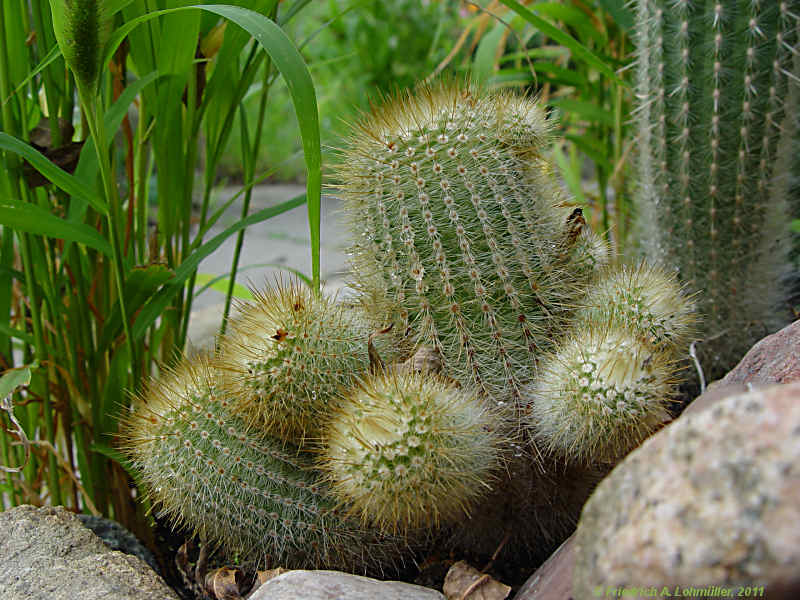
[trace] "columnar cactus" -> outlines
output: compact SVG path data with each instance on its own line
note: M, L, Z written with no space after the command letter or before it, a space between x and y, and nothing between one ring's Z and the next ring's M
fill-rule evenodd
M332 567L362 571L372 566L388 567L401 547L393 540L362 528L359 521L345 517L327 491L318 474L312 471L309 460L295 452L291 453L279 442L248 426L232 411L235 401L217 387L220 375L203 357L182 364L172 373L152 384L126 427L125 439L128 452L148 495L175 522L186 526L212 545L220 545L243 560L252 559L262 564L267 556L276 564L297 568Z
M529 378L538 353L548 346L581 292L585 276L584 256L574 250L583 222L580 211L571 211L543 155L548 145L551 127L540 106L531 99L503 93L485 94L453 84L440 84L388 102L357 126L337 169L338 193L351 220L353 236L352 261L357 283L373 310L384 309L376 299L386 298L404 323L416 330L420 340L442 354L446 374L496 397L519 390L520 384Z
M264 431L296 445L302 445L308 440L318 439L323 418L336 402L341 388L345 387L358 375L369 370L368 342L375 329L358 311L313 293L309 288L298 283L280 283L262 292L255 293L255 302L241 305L239 318L231 322L231 333L220 342L220 354L217 359L228 393L237 396L237 411L247 422L255 420ZM396 349L384 345L384 355L388 359Z
M755 339L779 325L784 318L785 289L782 279L787 269L787 208L790 193L791 137L797 135L798 37L799 0L637 0L636 5L638 160L639 237L646 256L675 269L692 291L701 291L698 300L703 321L704 359L713 377L734 363Z
M408 534L419 528L436 527L466 516L477 499L489 492L499 466L502 424L496 411L490 410L473 390L461 388L436 376L395 369L371 375L349 391L347 398L332 416L327 428L321 466L328 475L333 493L370 525L386 532Z

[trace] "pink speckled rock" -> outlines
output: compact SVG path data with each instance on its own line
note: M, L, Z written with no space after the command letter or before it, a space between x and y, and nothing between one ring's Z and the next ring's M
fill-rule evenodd
M800 381L800 319L778 331L766 337L753 346L742 359L721 381L725 384L748 384L759 385Z
M583 509L576 536L576 556L573 597L590 599L597 590L639 586L659 586L762 585L777 591L780 586L794 586L800 571L800 382L770 387L724 399L709 409L686 415L658 433L629 455L598 487Z
M550 556L550 558L533 573L515 596L513 600L564 600L572 597L573 577L575 554L575 538L573 534Z

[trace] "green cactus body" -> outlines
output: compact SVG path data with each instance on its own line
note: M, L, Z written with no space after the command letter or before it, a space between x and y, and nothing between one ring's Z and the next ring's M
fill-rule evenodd
M499 452L501 437L498 415L478 399L476 392L460 388L438 377L400 370L371 375L350 391L347 398L328 424L321 467L327 474L333 492L367 523L389 533L413 534L413 530L441 525L464 517L474 502L492 489L491 482L500 463Z
M699 291L698 302L703 321L704 357L713 377L733 365L754 340L781 324L786 291L781 280L788 268L786 225L792 155L788 144L797 131L797 106L787 102L796 97L800 71L797 59L799 2L795 0L710 0L694 1L636 0L638 154L638 209L641 246L648 257L675 269L691 291Z
M607 268L602 271L581 302L581 307L575 314L575 322L602 321L612 321L615 325L628 328L642 339L656 348L666 349L679 355L687 356L689 343L695 321L694 301L686 297L674 274L666 271L662 268L642 262L636 267L621 265Z
M579 269L573 269L575 241L584 223L579 210L570 215L556 180L541 156L550 138L550 127L540 106L531 99L502 94L482 95L475 90L443 83L388 102L357 126L337 169L338 193L351 220L353 234L352 261L358 286L372 311L393 310L418 334L420 342L432 346L442 355L446 374L498 397L511 390L515 392L532 371L536 355L545 347L580 293Z
M357 521L348 519L338 512L324 485L301 455L287 453L279 442L248 428L233 412L227 396L214 386L220 375L208 365L205 359L194 360L195 367L185 362L174 372L152 384L137 411L127 423L125 436L127 452L148 494L175 523L186 526L212 545L219 545L242 560L251 559L263 564L268 557L274 565L298 568L326 567L362 570L374 565L389 567L400 546L390 540L365 531Z
M611 321L597 323L591 321L578 324L552 355L542 362L538 377L524 392L530 403L529 424L534 438L540 446L570 462L589 464L615 463L670 418L666 405L674 391L673 369L667 354L655 350L627 327L620 326Z
M324 417L338 400L340 388L347 386L355 376L365 373L369 368L368 343L375 328L355 309L314 294L305 286L298 284L279 284L271 289L256 294L255 302L240 306L240 317L231 323L232 333L222 340L218 362L225 377L226 390L239 398L236 407L245 420L257 422L262 429L293 444L302 445L308 440L318 439ZM383 344L381 354L388 360L397 349Z

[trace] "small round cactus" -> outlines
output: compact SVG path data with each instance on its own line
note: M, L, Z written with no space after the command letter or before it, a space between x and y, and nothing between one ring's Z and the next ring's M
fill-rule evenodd
M336 171L338 190L353 231L352 261L357 287L367 299L365 305L384 311L393 309L404 329L411 325L421 343L433 347L443 358L444 373L493 397L506 397L527 380L536 356L547 347L584 290L585 268L573 268L578 258L573 250L584 223L579 210L570 210L549 164L542 158L550 139L551 127L540 104L530 98L490 92L443 82L391 100L357 125Z
M657 350L627 329L611 321L603 323L584 323L577 326L552 355L542 362L537 379L524 392L530 404L529 424L537 444L569 461L589 464L614 463L635 447L662 424L671 418L666 408L674 389L674 367L667 354Z
M280 284L255 295L255 302L240 305L240 316L231 323L231 333L221 341L218 361L228 393L238 396L237 410L245 420L256 422L263 430L293 444L302 445L319 437L321 423L338 399L339 390L350 383L354 377L367 371L370 365L367 346L375 329L356 308L343 306L330 299L316 295L308 288L298 283ZM383 344L380 348L385 358L390 358L394 349ZM381 344L382 336L372 336Z
M641 335L644 340L659 348L668 348L687 355L689 341L695 321L695 310L693 301L684 294L676 276L658 267L642 262L637 267L619 266L604 270L590 289L582 302L582 307L576 315L575 320L610 320L620 326L628 326Z
M365 570L371 566L390 568L401 547L395 540L363 529L358 521L346 517L329 494L319 475L302 455L285 449L283 444L249 427L233 413L234 400L216 387L221 375L203 357L184 362L174 371L152 383L125 427L126 450L147 494L175 523L186 526L211 545L220 545L232 556L262 564L269 558L275 564L296 568L339 568L351 570Z
M321 467L327 474L333 493L365 521L385 532L407 534L418 528L438 525L464 516L479 497L490 491L494 472L500 464L499 453L501 438L496 411L488 409L472 390L464 389L431 374L419 374L406 369L370 375L351 391L328 424Z

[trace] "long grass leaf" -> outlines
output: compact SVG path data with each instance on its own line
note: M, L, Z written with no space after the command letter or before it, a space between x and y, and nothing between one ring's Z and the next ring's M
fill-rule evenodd
M304 61L298 50L280 27L265 16L241 7L222 5L196 5L156 11L133 19L116 30L111 36L105 48L105 56L108 60L124 38L138 25L157 16L191 8L205 10L219 15L235 23L247 31L267 52L286 82L298 119L307 171L307 199L312 258L312 276L315 290L319 290L320 276L321 166L321 150L319 120L315 91L312 78Z
M570 35L537 15L527 8L514 0L499 0L504 4L509 7L543 33L558 43L568 48L575 57L593 66L619 85L628 86L628 84L618 77L614 71L600 58Z
M279 26L262 15L242 8L229 6L211 6L205 5L201 8L218 14L236 23L253 36L270 56L285 81L293 102L299 125L307 171L306 191L312 256L312 277L315 290L319 290L320 280L320 228L321 206L321 152L319 120L315 91L312 78L302 57L294 45Z
M93 228L87 225L73 222L62 219L35 204L22 203L13 205L0 205L0 224L16 230L62 240L80 243L97 250L111 257L111 248L109 242Z
M38 171L51 182L71 196L78 197L87 202L100 213L104 215L108 212L107 204L76 178L57 166L42 154L29 145L5 133L0 132L0 149L8 150L24 158Z
M1 98L3 104L7 103L15 93L16 94L36 76L61 56L60 48L56 45L54 45L44 58L40 62L16 87L8 98Z
M15 338L29 345L34 345L34 340L32 335L26 332L10 326L0 320L0 333L11 338Z

